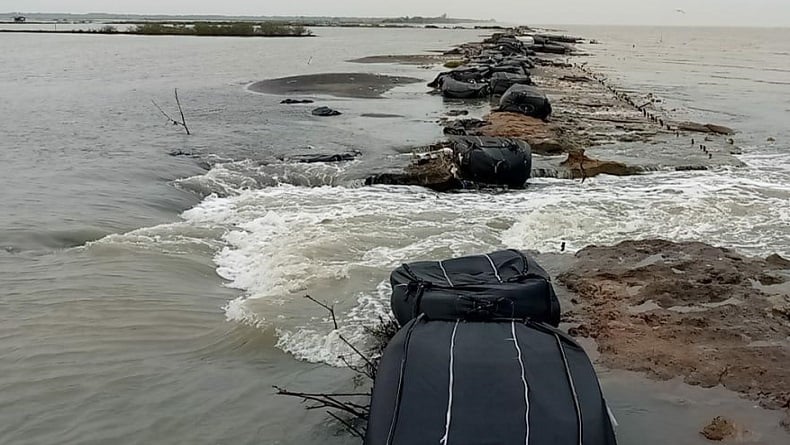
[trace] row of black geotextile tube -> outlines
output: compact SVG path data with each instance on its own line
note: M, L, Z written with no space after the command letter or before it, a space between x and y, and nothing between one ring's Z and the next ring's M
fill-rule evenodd
M520 113L540 119L546 119L553 113L548 97L533 85L530 70L535 66L530 57L535 53L514 36L501 35L486 43L484 49L464 65L453 70L441 73L427 86L438 89L445 98L459 99L482 98L492 96L500 97L499 110Z
M557 328L560 320L560 306L548 274L531 257L517 250L506 250L483 255L403 265L392 273L392 309L401 328L387 346L378 366L365 445L612 445L616 443L612 421L591 362L581 347Z

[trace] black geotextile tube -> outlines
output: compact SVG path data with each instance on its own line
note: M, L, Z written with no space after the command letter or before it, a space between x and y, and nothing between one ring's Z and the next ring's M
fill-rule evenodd
M511 445L615 445L616 441L611 421L593 366L581 347L563 333L547 325L517 320L494 322L434 321L420 318L410 322L393 338L383 353L373 391L365 445L434 445L443 443L462 445L498 444Z
M403 265L391 273L392 294L391 305L397 321L403 326L413 319L422 316L431 320L462 320L482 321L507 318L529 319L557 326L560 320L560 305L547 272L539 266L535 260L516 250L506 250L483 255L464 257L444 261L420 262Z
M459 161L459 173L462 179L481 185L507 186L511 188L523 188L531 175L532 162L531 147L524 141L516 139L472 136L456 137L452 139L454 154Z
M546 119L552 114L552 107L547 97L537 88L533 86L514 84L501 97L498 111L519 113L540 119Z
M456 80L450 77L446 77L442 80L441 91L443 96L447 98L456 98L460 99L481 98L489 96L489 87L487 82L475 83Z

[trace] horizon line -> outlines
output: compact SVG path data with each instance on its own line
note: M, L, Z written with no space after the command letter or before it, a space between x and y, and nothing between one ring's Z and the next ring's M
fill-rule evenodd
M85 16L97 15L112 16L163 17L216 17L239 18L265 18L269 19L284 18L305 18L316 19L320 18L335 19L387 19L408 17L433 18L438 18L442 16L400 15L363 16L327 15L252 15L242 14L236 15L224 13L199 13L195 14L183 13L132 13L100 12L96 11L88 12L16 12L0 12L0 16L29 15L34 14L38 15ZM463 20L469 23L491 23L492 20L499 25L508 26L544 27L549 26L601 26L624 27L651 27L684 28L696 27L713 28L748 28L771 29L790 29L790 24L685 24L681 25L673 24L639 23L582 23L578 22L556 23L513 24L496 18L468 18L447 16L446 19L455 20Z

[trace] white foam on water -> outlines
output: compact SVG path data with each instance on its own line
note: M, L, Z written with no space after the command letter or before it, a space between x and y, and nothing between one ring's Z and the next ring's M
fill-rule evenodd
M151 250L172 254L182 254L198 252L204 252L210 255L223 245L218 238L222 233L207 227L201 227L185 222L177 222L138 229L122 234L110 234L98 240L86 243L84 248L95 249L106 247L123 247L136 249Z
M388 314L388 292L381 287L392 269L405 262L473 254L501 248L519 248L556 252L564 241L571 252L592 244L609 244L631 239L658 237L673 240L691 240L738 248L748 254L790 253L790 214L786 182L775 183L748 168L729 171L660 173L624 178L601 176L584 182L535 178L528 190L500 194L476 193L439 194L417 187L382 186L353 188L323 186L314 188L285 185L263 188L235 188L222 195L214 194L183 214L184 224L217 234L222 245L214 256L218 274L228 280L228 285L243 291L243 296L224 305L227 320L277 330L279 348L307 361L340 365L338 356L349 352L339 336L365 344L364 326L377 323L379 315ZM305 294L336 297L343 325L336 332L324 318L316 318L321 309L304 303Z
M303 326L295 330L277 329L279 339L276 346L284 351L289 353L298 359L314 363L325 363L334 366L344 366L346 362L356 365L363 364L363 359L350 348L341 338L346 340L359 350L365 353L371 340L366 329L375 327L390 316L389 297L391 290L388 282L384 281L376 287L375 293L358 295L356 306L344 316L338 320L339 329L322 330L314 325L308 326ZM331 320L325 318L321 324L332 326Z

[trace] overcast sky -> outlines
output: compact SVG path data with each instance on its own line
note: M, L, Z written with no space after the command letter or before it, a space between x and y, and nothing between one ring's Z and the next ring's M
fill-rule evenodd
M622 24L689 25L790 26L790 0L484 0L426 1L422 0L182 0L0 0L0 12L69 12L76 13L99 12L152 14L287 15L340 16L390 16L413 15L435 16L447 13L452 17L495 18L501 21L529 24ZM681 8L685 13L675 11Z

